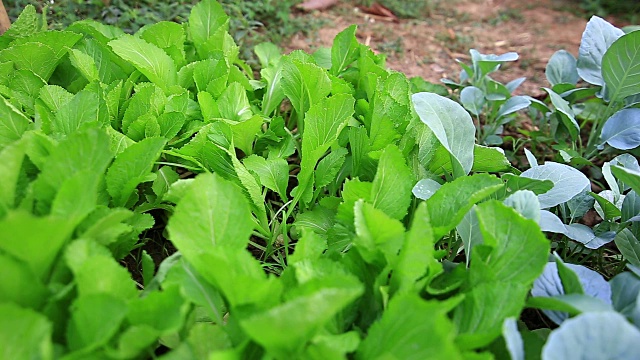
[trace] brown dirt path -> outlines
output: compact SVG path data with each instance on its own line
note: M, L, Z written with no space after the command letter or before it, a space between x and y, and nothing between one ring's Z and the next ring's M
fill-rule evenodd
M327 24L312 35L297 34L286 46L286 50L300 49L312 51L322 46L330 46L336 34L351 24L358 24L357 38L363 43L370 45L375 51L387 53L387 63L390 68L403 72L409 76L420 76L429 81L438 83L441 78L451 78L457 80L460 68L455 59L469 63L468 49L474 48L483 53L499 54L514 51L521 55L519 60L506 66L493 77L504 82L523 76L528 78L518 92L534 95L541 94L540 87L548 86L544 72L547 61L556 50L564 49L577 56L580 40L587 20L570 11L577 3L571 0L539 0L535 2L527 2L516 0L457 0L440 2L429 14L418 19L402 19L394 23L385 18L369 15L351 4L344 2L328 10L313 13Z

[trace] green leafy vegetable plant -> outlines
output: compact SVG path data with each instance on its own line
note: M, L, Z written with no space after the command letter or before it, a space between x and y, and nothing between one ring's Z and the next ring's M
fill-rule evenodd
M284 54L270 42L255 47L261 68L255 72L239 55L242 50L228 31L231 20L215 0L206 0L194 6L186 23L157 22L130 34L91 20L78 21L62 31L47 31L31 6L0 40L0 144L0 266L3 270L0 298L0 358L201 359L234 358L317 359L521 357L525 353L550 359L565 354L567 337L589 337L580 327L611 318L610 331L630 332L616 343L622 355L636 339L636 293L612 293L613 310L599 313L598 300L573 301L539 286L552 269L547 263L552 244L542 230L568 235L583 230L570 220L597 200L606 221L590 233L597 241L611 234L627 262L637 266L638 168L626 155L609 162L604 173L613 193L588 194L589 179L568 165L550 162L540 165L529 155L532 168L522 173L511 165L501 149L477 144L474 120L462 104L426 89L440 90L385 68L385 59L357 41L355 25L337 34L331 49ZM562 326L543 340L517 320L526 306L561 312ZM470 76L477 89L503 88L486 76L503 60L478 54ZM558 261L557 272L565 292L587 294L580 274ZM507 105L513 97L505 95L487 107L492 121L501 122ZM177 251L158 260L147 251L154 240L173 246ZM635 275L623 272L611 281L611 287L636 289ZM611 344L590 344L595 354Z

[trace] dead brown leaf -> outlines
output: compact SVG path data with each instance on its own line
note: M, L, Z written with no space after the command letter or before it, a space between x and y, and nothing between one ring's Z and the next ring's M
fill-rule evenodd
M308 0L296 6L299 8L305 11L320 10L328 9L338 3L338 0Z
M398 22L397 16L389 9L382 5L378 3L373 3L371 7L361 7L362 11L368 14L378 16L384 18L388 21Z

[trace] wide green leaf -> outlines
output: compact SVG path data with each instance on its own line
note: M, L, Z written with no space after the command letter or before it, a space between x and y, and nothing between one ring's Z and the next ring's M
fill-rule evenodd
M250 171L258 175L261 185L279 194L281 199L286 202L287 198L287 191L289 172L289 167L287 161L284 159L265 159L262 157L256 155L252 155L243 160L244 166Z
M2 322L0 322L0 358L5 359L38 359L49 360L53 359L53 344L51 338L53 327L49 320L44 316L38 313L28 309L24 309L14 304L8 303L0 304L0 318L2 318Z
M18 182L21 175L21 171L25 157L24 144L16 142L4 148L0 148L0 174L2 174L2 179L3 185L0 189L0 217L1 219L6 211L14 207L16 202L16 194L19 190L19 186Z
M491 252L485 256L474 257L471 263L472 283L494 280L522 284L532 283L542 272L547 261L549 250L549 242L543 234L535 221L524 218L513 209L499 202L492 200L478 205L476 211L480 228L483 238L483 244L492 247ZM474 264L483 264L482 268L475 268Z
M313 180L313 172L317 163L322 156L337 139L342 129L346 126L354 111L353 107L355 100L351 95L343 94L339 94L331 97L323 99L312 107L306 114L304 120L306 130L305 135L302 140L302 148L301 171L298 176L299 182L296 197L302 198L305 192L312 190L310 182Z
M336 76L348 66L357 59L359 46L355 35L357 27L356 25L352 25L339 33L334 39L331 49L331 74Z
M71 315L67 332L67 341L71 350L89 350L94 349L107 343L117 332L127 313L127 304L122 300L108 294L95 294L78 298L73 304L71 308Z
M417 290L416 282L424 276L432 265L439 266L433 256L435 240L431 226L430 214L425 203L421 203L415 211L410 230L406 235L400 251L397 263L392 272L390 283L391 289L399 294L413 290Z
M170 334L179 331L185 321L187 313L189 309L189 305L180 294L180 287L175 286L164 289L162 292L154 292L150 293L145 297L138 298L129 302L129 311L127 318L130 324L135 325L147 325L157 330L162 335Z
M216 0L205 0L200 2L192 8L189 18L189 27L190 33L195 45L199 48L203 46L209 38L221 28L226 30L228 27L229 18L225 13L221 5Z
M383 254L389 264L396 258L403 243L405 230L401 222L390 217L385 213L362 200L356 201L354 212L355 217L354 224L357 236L354 241L354 245L365 261L372 263L382 262L378 255Z
M627 261L632 265L640 267L640 242L632 232L628 229L624 229L619 233L616 236L614 240L619 250Z
M640 32L636 31L624 35L619 38L611 45L602 58L602 73L611 101L621 100L629 96L640 93L640 89L636 86L640 83Z
M2 149L13 142L19 140L26 131L33 128L33 124L29 118L28 118L5 98L0 94L0 149Z
M547 261L550 244L534 221L526 219L509 207L497 201L493 200L477 205L476 210L480 230L482 234L483 244L475 246L468 278L468 291L464 300L454 313L454 321L458 326L461 333L459 343L467 348L477 348L488 344L500 335L502 324L507 317L518 316L525 303L525 299L531 285L542 272Z
M423 300L416 295L407 295L394 297L379 321L372 325L369 330L368 335L359 347L356 358L361 359L463 359L454 342L455 330L447 315L450 306L443 302L434 301L428 302Z
M474 175L457 179L450 183L444 185L432 196L427 201L427 205L431 219L435 238L439 239L451 230L457 226L467 212L476 203L484 199L501 188L503 186L501 181L496 177L485 174L474 174Z
M12 61L17 70L29 70L36 74L45 80L49 80L51 76L68 52L81 37L81 35L66 31L49 31L34 34L28 37L19 39L13 42L10 47L0 51L0 62Z
M242 316L240 320L241 327L252 339L282 358L289 358L302 349L307 340L309 340L325 326L330 324L332 319L343 309L363 293L363 287L358 279L341 268L340 264L325 260L306 260L293 265L299 286L291 290L287 300L280 304L263 311L258 311ZM287 330L293 328L297 330L294 333Z
M190 262L191 257L199 253L213 252L216 246L228 246L238 249L244 249L254 226L247 201L241 190L232 183L223 179L218 174L199 175L176 207L175 212L168 222L169 237L175 245Z
M394 145L389 145L384 150L380 158L377 171L373 183L371 195L369 198L374 207L383 211L391 217L400 220L406 215L411 201L412 188L415 182L415 179L410 169L405 163L404 157L398 148Z
M281 83L285 94L289 99L299 119L302 119L311 106L316 104L330 93L331 87L331 82L325 70L315 64L291 58L283 58L283 71ZM306 127L306 119L304 125Z
M109 137L101 130L96 128L75 132L59 143L47 159L38 178L34 184L35 196L38 201L38 207L42 212L46 212L53 201L57 192L66 181L74 177L77 173L84 171L101 177L111 161L113 156L109 148L110 144Z
M165 138L148 138L126 148L122 153L118 155L113 163L109 168L106 175L107 190L112 197L113 204L116 206L125 206L139 184L147 179L152 170L153 166L158 159L163 148L166 142Z
M130 35L125 35L117 39L110 41L109 45L117 55L134 65L136 69L146 76L152 82L161 88L165 93L169 93L170 88L178 84L178 78L175 64L172 58L165 52L156 46L149 43L142 39L134 37Z

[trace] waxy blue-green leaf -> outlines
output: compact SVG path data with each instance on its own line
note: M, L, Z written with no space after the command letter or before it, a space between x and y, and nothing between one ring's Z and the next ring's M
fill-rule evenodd
M169 237L190 263L192 257L200 253L214 251L216 246L228 246L238 249L244 249L254 226L247 201L241 190L232 183L223 179L218 175L204 174L197 177L177 205L174 214L170 219L168 225Z
M606 121L602 129L600 137L602 141L617 149L624 150L628 150L640 146L640 109L634 108L629 108L617 112Z
M481 114L484 105L486 101L484 94L482 90L474 86L466 86L460 93L460 101L465 108L466 109L473 114L477 116Z
M612 43L602 58L602 76L606 85L608 93L610 97L610 101L617 101L636 94L640 93L637 85L640 81L640 32L635 31L622 36Z
M438 140L452 156L453 169L456 176L461 176L470 172L473 165L474 156L473 152L475 140L475 127L471 118L467 111L460 105L451 100L432 93L417 93L412 96L416 112L420 118L431 130L434 133Z
M574 223L566 225L562 222L558 216L546 210L542 210L539 225L542 230L546 232L551 232L563 234L569 238L583 244L590 249L597 249L614 240L616 233L615 231L608 231L596 233L594 230L584 224Z
M504 204L513 208L524 217L538 222L540 218L540 205L538 199L536 195L533 191L527 190L518 190L503 200Z
M573 55L565 50L559 50L553 54L546 65L545 73L548 81L552 87L558 84L570 84L575 85L579 78L577 67L577 60Z
M525 96L511 96L505 103L501 105L496 116L499 119L507 116L516 112L527 108L532 102ZM510 118L505 119L501 120L500 124L505 124L510 121Z
M158 159L166 143L165 138L148 138L126 148L122 153L118 155L113 163L109 168L106 175L107 190L112 197L112 201L115 206L125 206L139 184L147 179L155 163Z
M597 16L592 16L587 24L581 40L577 62L577 69L578 73L582 79L591 84L603 86L605 83L602 76L602 65L603 57L610 46L620 37L625 33L623 31L615 27L603 19Z
M484 199L499 189L503 186L502 182L496 177L485 174L475 174L471 176L462 177L444 185L432 196L427 200L427 204L433 228L435 238L439 239L457 226L467 212L476 203Z
M49 319L43 315L32 310L23 308L15 304L9 303L2 303L0 306L0 316L3 320L0 324L0 358L7 359L38 359L49 360L54 358L54 348L51 337L53 331L53 327Z
M542 88L547 92L552 103L556 110L556 112L574 140L578 138L580 127L575 119L575 115L568 101L564 100L560 95L556 93L552 90L547 88Z
M459 359L463 358L454 342L455 330L447 315L450 306L444 302L432 301L428 302L412 294L409 294L392 298L387 309L379 320L370 327L368 335L359 347L356 357L358 359Z
M125 35L117 39L110 41L109 45L117 55L134 65L138 71L145 75L148 79L159 87L168 94L170 88L178 84L178 79L176 67L172 58L165 52L156 46L149 43L142 39L127 35Z
M631 359L637 355L637 345L640 340L640 330L633 326L621 315L615 312L595 312L582 314L566 321L557 329L551 333L543 349L542 360L557 360L571 358L579 358L587 360L593 360L606 358L615 359Z
M545 209L567 202L580 193L590 185L589 179L577 169L566 165L553 162L547 162L543 165L537 166L523 172L520 176L540 180L549 180L554 183L554 187L550 190L538 196L541 208Z
M33 123L20 111L13 106L7 99L0 95L0 149L2 149L13 142L19 140L24 133L33 127Z

